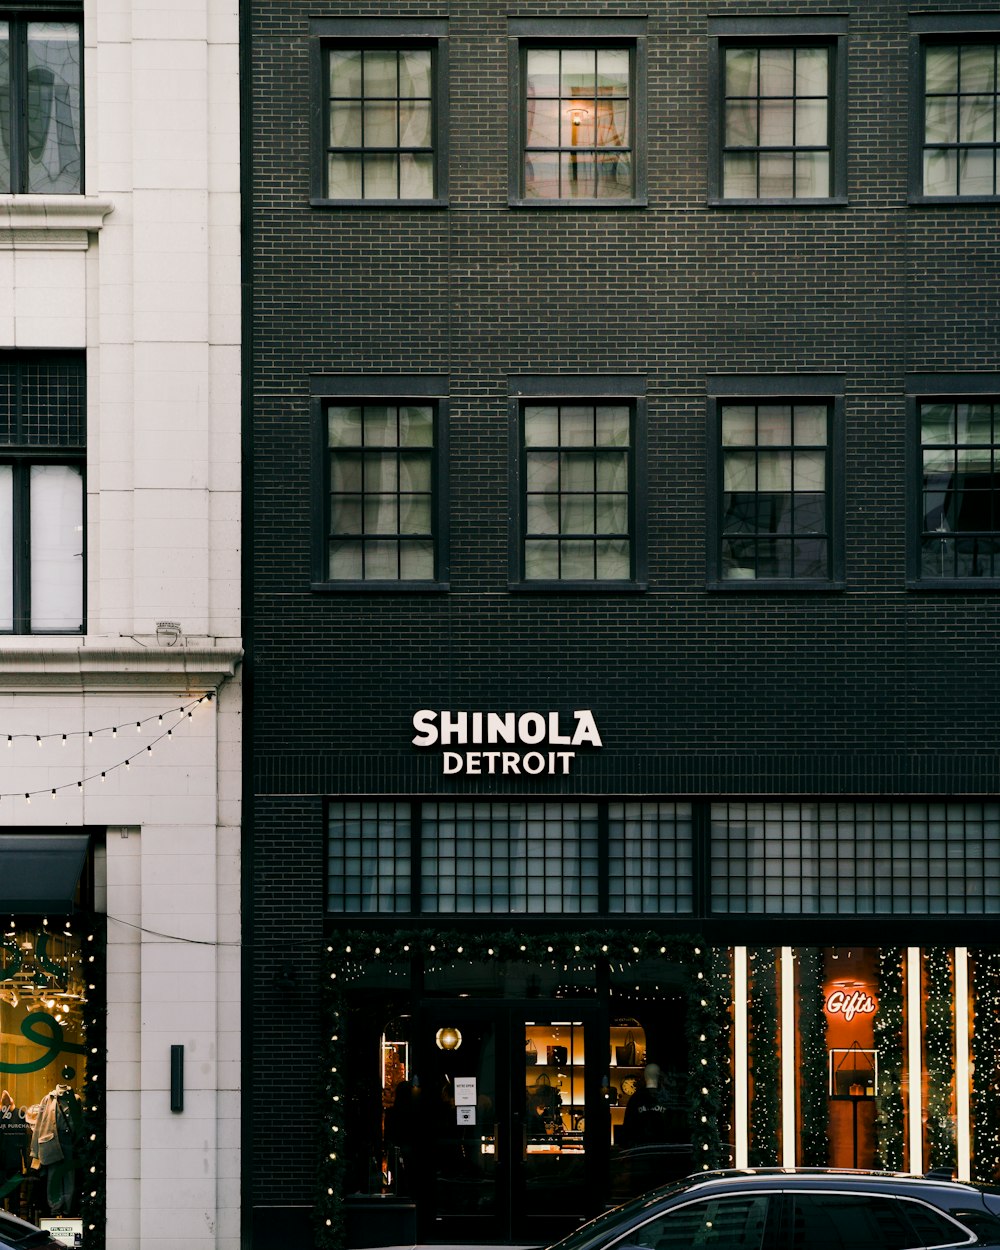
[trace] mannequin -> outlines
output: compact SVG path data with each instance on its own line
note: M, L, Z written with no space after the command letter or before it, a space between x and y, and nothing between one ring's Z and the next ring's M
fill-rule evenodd
M52 1215L69 1215L72 1206L75 1184L75 1144L82 1130L83 1114L79 1099L71 1085L61 1082L41 1100L31 1139L31 1155L46 1173L47 1183L47 1201Z
M664 1142L669 1139L669 1122L668 1109L660 1090L661 1070L656 1063L648 1063L643 1072L644 1085L630 1098L626 1108L622 1128L623 1145L633 1147Z

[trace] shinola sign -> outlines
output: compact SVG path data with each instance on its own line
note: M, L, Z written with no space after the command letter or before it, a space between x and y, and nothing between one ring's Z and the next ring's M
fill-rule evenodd
M445 750L442 754L443 775L567 775L577 752L558 748L586 745L601 748L602 742L592 711L584 710L573 711L574 724L565 731L559 712L465 712L424 710L413 713L412 724L415 734L411 742L418 748L455 745L496 747L502 744L522 749L461 751ZM522 751L524 747L543 746L547 749Z

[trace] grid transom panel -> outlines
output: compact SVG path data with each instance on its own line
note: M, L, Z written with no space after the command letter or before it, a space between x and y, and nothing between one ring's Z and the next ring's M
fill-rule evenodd
M713 914L891 914L928 915L1000 913L1000 803L841 803L732 802L711 805L711 897Z
M434 802L423 804L421 848L424 912L520 914L596 913L598 909L599 880L598 857L598 803L521 803Z
M411 804L383 801L365 802L336 802L330 804L327 877L328 909L334 912L394 913L409 911L411 895Z
M693 853L692 810L691 803L637 802L612 802L609 806L609 911L614 914L691 914L693 910Z

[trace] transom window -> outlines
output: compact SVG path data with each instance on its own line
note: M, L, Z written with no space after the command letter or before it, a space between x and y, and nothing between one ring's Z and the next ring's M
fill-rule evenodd
M961 42L949 43L929 43L923 46L923 73L924 85L922 171L925 196L994 196L998 194L997 160L1000 141L998 118L1000 42Z
M986 397L976 402L928 401L919 405L921 476L921 499L920 576L925 579L1000 578L1000 400Z
M720 565L722 578L731 581L765 579L827 579L830 575L830 532L828 499L830 407L826 402L788 403L726 403L721 406L722 483L721 550Z
M74 194L82 191L82 115L80 22L58 18L30 20L24 15L0 20L0 190L12 193Z
M628 581L632 576L630 501L631 406L627 404L570 404L526 404L523 409L524 501L524 576L525 580L568 581Z
M529 47L524 50L524 123L523 196L528 199L631 199L634 194L633 128L634 124L633 52L629 47L569 47Z
M723 196L728 199L826 198L830 195L831 140L831 48L827 46L762 46L727 47L724 52L724 123Z

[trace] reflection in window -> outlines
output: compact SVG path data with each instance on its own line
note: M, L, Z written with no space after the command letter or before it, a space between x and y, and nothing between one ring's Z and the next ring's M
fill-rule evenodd
M919 407L922 481L921 538L921 576L929 580L968 577L1000 577L1000 445L1000 404L988 401L963 403L946 402L924 403Z
M524 51L524 81L525 85L523 193L526 198L553 199L630 199L634 196L632 52L629 48L559 48L535 47Z
M795 1194L792 1199L790 1250L903 1250L920 1244L906 1223L897 1200L889 1197L842 1193L825 1194Z
M828 404L814 402L775 404L724 404L721 408L722 470L721 567L724 580L784 579L822 579L830 576L830 544L828 522Z
M729 199L825 198L831 194L831 49L826 46L765 46L729 46L724 51L723 196Z
M16 19L0 23L0 189L11 192L78 194L82 187L81 141L82 137L80 39L79 23L71 21L27 21Z
M523 407L522 424L524 467L524 580L579 581L624 581L632 577L632 558L630 492L631 407L627 404L609 405L575 404L528 404Z
M433 509L434 406L429 404L331 404L327 409L329 512L328 561L327 575L330 580L369 581L432 581L435 573Z
M924 45L923 192L929 196L992 196L997 194L997 155L1000 144L998 129L998 42Z
M628 1244L655 1250L688 1250L691 1246L711 1250L761 1250L769 1201L766 1195L715 1198L693 1203L671 1211L629 1235Z
M327 198L337 200L425 200L435 198L435 178L433 74L433 51L429 48L414 47L394 49L331 48L328 53L329 86L328 113Z

